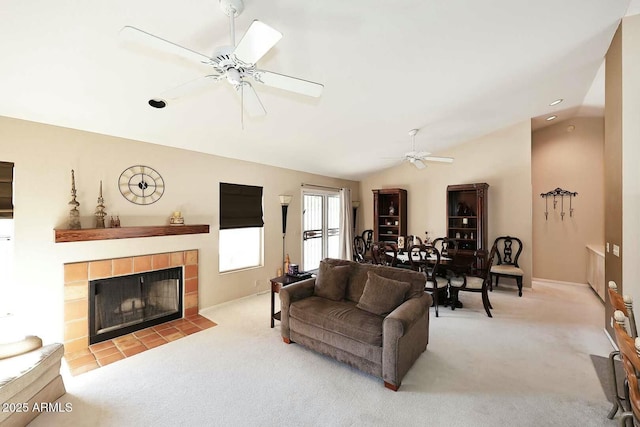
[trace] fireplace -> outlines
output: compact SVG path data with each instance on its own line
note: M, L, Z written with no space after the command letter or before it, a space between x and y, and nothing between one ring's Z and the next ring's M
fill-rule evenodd
M182 317L188 319L198 316L198 250L186 250L164 253L158 253L138 256L69 263L64 265L64 345L66 354L88 354L90 342L89 332L90 304L89 300L90 282L112 278L163 270L178 267L182 272Z
M152 326L178 319L182 317L182 267L166 269L146 272L130 275L93 280L89 282L89 343L94 344Z

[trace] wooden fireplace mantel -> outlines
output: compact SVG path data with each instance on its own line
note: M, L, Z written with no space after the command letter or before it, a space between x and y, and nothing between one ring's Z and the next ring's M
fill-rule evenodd
M172 226L168 225L154 226L145 226L106 228L78 229L55 229L55 243L119 239L147 237L180 235L209 233L209 224L199 224L197 225L188 225Z

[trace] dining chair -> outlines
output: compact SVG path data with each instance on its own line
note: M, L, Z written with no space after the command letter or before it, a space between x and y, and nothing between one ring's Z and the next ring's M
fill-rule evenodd
M423 243L422 239L416 235L407 235L405 239L405 244L408 249L415 245L422 245Z
M522 242L519 238L510 236L501 236L496 238L493 245L496 249L496 254L498 258L497 263L491 267L490 274L491 278L495 277L495 286L498 286L499 277L507 277L515 279L518 289L519 296L522 297L522 283L524 272L519 266L518 260L523 248ZM492 279L489 283L489 287L492 292L493 288ZM515 250L515 256L512 255Z
M386 242L376 242L371 244L371 253L373 264L384 265L389 266L396 267L398 263L397 253L398 254L396 245Z
M440 252L432 245L417 244L410 247L407 253L410 265L413 270L422 272L426 275L425 291L432 294L436 317L439 317L438 307L440 302L443 298L443 292L446 299L446 286L438 288L437 272L440 264Z
M433 240L432 245L439 250L441 256L445 257L449 255L449 251L454 252L458 247L458 242L456 239L445 237L441 237Z
M465 266L466 262L456 264L452 263L451 268L448 269L448 284L449 288L451 309L454 310L458 304L458 294L462 291L481 293L483 305L488 317L492 317L490 309L493 308L489 300L488 293L489 282L491 279L490 270L494 260L496 251L496 247L494 244L488 257L486 250L478 250L474 252L473 260Z
M616 310L613 315L615 321L613 326L617 344L619 348L627 384L627 393L630 409L622 413L619 420L619 426L624 427L629 419L633 420L633 425L637 425L640 420L640 391L638 378L640 374L640 338L634 338L629 335L625 326L626 321L626 317L622 311Z
M371 250L371 247L373 243L373 239L374 231L375 230L369 229L363 231L361 235L365 242L367 251Z
M621 296L618 291L617 284L613 281L609 281L608 288L609 301L614 312L619 311L625 316L627 325L627 331L632 338L638 337L637 328L634 315L632 298L628 295ZM621 396L616 371L616 360L620 360L620 351L616 350L609 353L610 373L612 380L612 390L613 406L607 417L612 420L618 410L625 411L625 405L622 403L627 400L625 395Z
M366 256L366 243L362 236L355 236L353 240L353 260L359 263L367 263L365 256Z

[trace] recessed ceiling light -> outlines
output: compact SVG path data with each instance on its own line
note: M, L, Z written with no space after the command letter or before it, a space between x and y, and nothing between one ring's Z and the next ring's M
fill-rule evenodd
M557 105L562 102L563 102L563 99L556 99L556 100L550 103L549 106L553 106Z
M556 119L558 117L555 115L553 115L548 117L547 116L546 120L549 121Z

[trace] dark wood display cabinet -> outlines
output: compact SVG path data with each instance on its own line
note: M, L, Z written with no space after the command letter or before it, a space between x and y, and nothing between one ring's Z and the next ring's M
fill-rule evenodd
M474 252L479 249L489 250L487 243L488 183L476 183L474 184L451 185L447 186L447 237L458 240L458 247L460 255L472 257Z
M399 236L407 236L407 191L404 189L377 189L373 190L374 200L374 241L389 241L397 244Z

